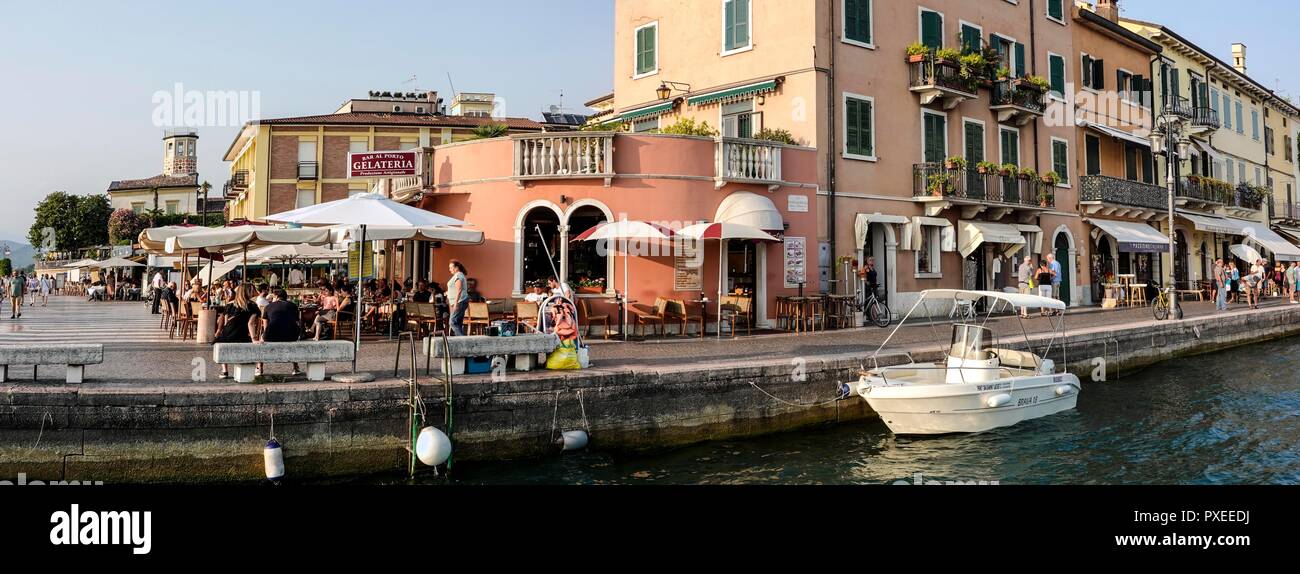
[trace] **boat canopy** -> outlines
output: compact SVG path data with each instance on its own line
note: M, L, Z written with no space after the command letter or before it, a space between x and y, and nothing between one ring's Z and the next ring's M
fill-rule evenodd
M1062 301L1050 298L1034 295L989 291L954 290L950 289L938 289L921 292L921 302L928 299L941 300L955 299L973 301L985 298L1004 301L1015 307L1042 308L1065 311L1066 306Z

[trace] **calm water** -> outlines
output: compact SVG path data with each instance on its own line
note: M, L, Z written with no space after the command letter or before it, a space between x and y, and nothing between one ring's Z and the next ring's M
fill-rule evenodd
M926 480L997 481L1004 484L1300 484L1300 338L1170 362L1105 383L1086 383L1076 410L983 434L920 439L894 438L880 422L868 421L752 439L720 441L655 454L614 456L596 451L555 455L547 459L503 464L458 465L452 482L466 484L875 484L914 479L921 472ZM417 482L442 482L426 475ZM593 444L598 446L599 430L593 433Z

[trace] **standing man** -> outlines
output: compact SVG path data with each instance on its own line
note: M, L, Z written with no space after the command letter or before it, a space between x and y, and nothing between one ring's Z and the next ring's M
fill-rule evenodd
M1227 272L1224 267L1223 260L1220 258L1215 260L1213 272L1214 281L1216 289L1216 312L1227 311Z
M17 271L13 271L9 286L9 292L11 303L11 319L22 318L21 310L26 283L24 278Z
M1298 303L1295 298L1297 290L1297 280L1300 279L1300 262L1292 262L1286 270L1285 279L1287 287L1287 293L1290 305Z
M160 305L162 298L162 291L165 284L160 268L154 275L151 281L152 309L152 314L160 314Z
M1020 293L1026 295L1031 294L1031 289L1030 285L1033 272L1033 267L1028 256L1021 261L1017 271L1018 288ZM1028 318L1028 311L1027 307L1021 307L1020 317L1024 318Z
M464 266L459 260L451 260L449 264L449 272L453 274L448 283L448 300L450 307L449 327L454 336L464 336L464 320L469 301L469 293L467 288L465 275L466 271Z
M39 280L38 285L38 289L43 307L48 307L48 298L53 285L48 275L42 275Z

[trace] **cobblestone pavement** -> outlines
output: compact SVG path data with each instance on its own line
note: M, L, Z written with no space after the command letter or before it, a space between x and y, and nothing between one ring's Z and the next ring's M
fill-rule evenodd
M192 384L194 370L204 365L211 385L220 369L216 364L205 365L211 358L211 346L170 340L157 326L157 320L142 303L91 303L75 297L50 297L50 308L28 308L18 329L6 316L0 320L0 345L25 342L102 342L105 346L105 363L87 368L88 385L135 387L165 384ZM671 337L631 343L589 337L593 366L603 369L638 369L677 368L692 364L728 363L873 352L893 330L871 328L801 334L775 333L720 339ZM1108 310L1088 308L1072 310L1065 317L1068 332L1104 332L1107 328L1155 325L1150 308ZM941 349L951 338L948 322L913 321L896 335L886 350ZM358 369L373 373L380 379L391 378L397 343L368 336L363 342ZM1004 341L1022 341L1022 322L1012 316L990 318L988 324ZM1023 332L1032 335L1051 333L1051 320L1034 315L1023 321ZM1183 302L1186 318L1206 317L1216 313L1211 302ZM1228 313L1265 312L1288 305L1284 299L1267 299L1259 312L1235 305ZM9 372L15 381L31 380L31 367L12 367ZM50 367L41 370L41 382L60 380L62 369ZM287 375L291 365L267 365L268 374ZM330 372L338 372L343 365L330 365Z

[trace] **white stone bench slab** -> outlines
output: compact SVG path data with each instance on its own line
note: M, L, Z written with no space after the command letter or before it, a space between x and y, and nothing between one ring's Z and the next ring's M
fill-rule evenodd
M252 383L255 378L255 364L260 363L305 363L307 367L306 372L308 381L325 381L325 364L332 362L352 362L354 355L354 343L346 341L301 341L299 342L252 344L250 343L220 343L213 346L213 359L215 363L232 365L233 377L237 383Z
M466 359L472 357L513 356L516 371L529 371L538 367L540 354L549 354L559 347L560 341L556 334L533 334L508 337L468 336L447 338L448 349L453 375L465 374ZM433 357L442 359L444 350L441 338L433 340ZM440 368L445 374L446 364L442 361L438 361Z
M82 383L84 379L84 365L103 364L103 344L81 344L61 345L53 344L51 345L0 345L0 382L7 382L9 378L8 369L10 365L30 365L36 370L42 365L67 365L66 382L72 384Z

